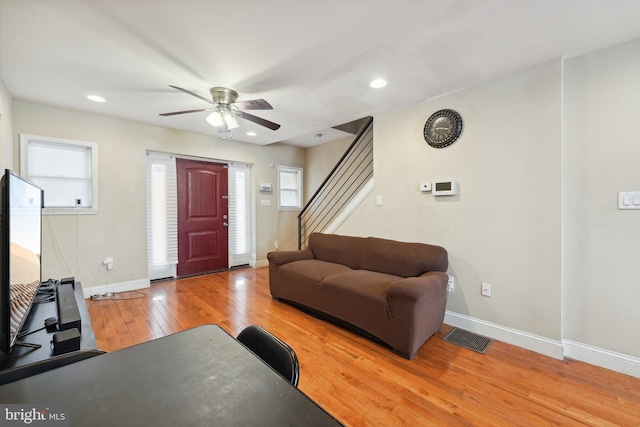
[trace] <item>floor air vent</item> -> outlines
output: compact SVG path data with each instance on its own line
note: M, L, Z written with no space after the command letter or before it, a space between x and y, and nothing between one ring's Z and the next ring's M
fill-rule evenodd
M468 331L456 328L453 328L447 335L442 338L443 340L480 353L485 354L490 346L492 340L483 336L478 335Z

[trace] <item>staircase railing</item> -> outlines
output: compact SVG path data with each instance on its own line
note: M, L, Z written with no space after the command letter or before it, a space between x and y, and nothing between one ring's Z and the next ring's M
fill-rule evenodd
M352 143L317 190L303 208L298 216L298 248L301 249L306 246L310 234L314 232L321 232L329 226L344 209L349 202L373 177L373 119L369 118Z

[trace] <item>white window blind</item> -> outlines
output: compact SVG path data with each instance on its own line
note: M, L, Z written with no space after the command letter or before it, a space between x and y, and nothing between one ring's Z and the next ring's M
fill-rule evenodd
M283 166L278 166L279 198L279 205L280 209L302 209L302 169L293 167Z
M79 209L90 209L97 210L97 144L88 142L72 141L29 135L21 135L21 171L29 179L44 190L45 208L60 209L73 209L75 213Z
M153 270L166 271L162 266L174 266L178 263L177 214L177 199L176 166L175 157L158 153L147 153L147 223L148 257L150 280L168 276L163 273L154 273Z
M251 205L250 166L245 164L230 163L228 168L229 206L229 267L248 264L250 260L251 246Z

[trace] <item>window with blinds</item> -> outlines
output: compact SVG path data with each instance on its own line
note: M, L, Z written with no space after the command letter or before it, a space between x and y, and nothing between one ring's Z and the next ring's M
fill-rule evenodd
M229 267L249 264L251 252L251 206L250 165L244 164L230 163L228 168L229 204Z
M278 166L278 180L279 208L283 210L302 209L302 174L303 170L300 168L285 166Z
M20 134L20 152L21 174L43 189L45 201L44 206L48 213L96 213L98 209L98 178L97 161L98 151L96 143L79 141L74 141L40 136Z
M150 281L168 277L175 277L176 266L178 262L177 188L176 179L176 160L174 156L157 153L147 153L147 229L148 251L148 265Z

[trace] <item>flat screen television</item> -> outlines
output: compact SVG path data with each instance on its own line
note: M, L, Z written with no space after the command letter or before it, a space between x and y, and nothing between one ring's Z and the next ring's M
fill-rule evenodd
M28 316L41 283L41 247L42 225L43 191L38 187L7 169L1 181L2 198L0 206L0 351L9 352L15 344Z

